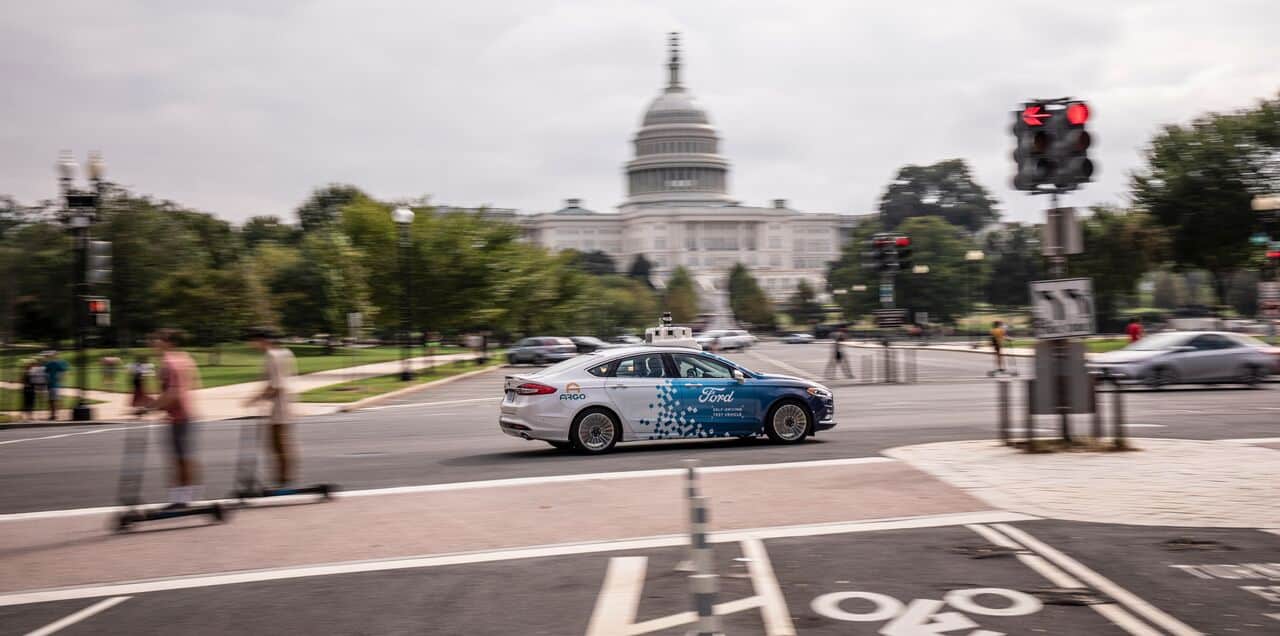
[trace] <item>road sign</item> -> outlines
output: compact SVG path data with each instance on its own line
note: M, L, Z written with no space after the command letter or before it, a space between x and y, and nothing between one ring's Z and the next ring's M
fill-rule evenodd
M1074 278L1031 282L1034 336L1038 338L1051 339L1090 335L1096 332L1091 278Z
M879 290L879 296L881 304L889 304L893 302L893 283L886 282L881 284Z
M883 328L889 328L900 327L905 323L906 309L878 309L873 311L877 326Z
M1273 319L1280 318L1280 282L1274 281L1264 281L1258 283L1258 296L1260 313L1263 317Z

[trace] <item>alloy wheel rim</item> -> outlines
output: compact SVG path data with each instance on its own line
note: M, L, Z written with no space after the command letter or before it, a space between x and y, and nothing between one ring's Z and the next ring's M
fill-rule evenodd
M786 404L777 409L773 418L773 428L780 438L789 441L797 440L804 435L807 428L807 420L804 410L795 404Z
M613 441L615 432L613 424L609 417L601 413L592 413L583 418L579 426L578 438L584 447L592 451L598 451L608 447Z

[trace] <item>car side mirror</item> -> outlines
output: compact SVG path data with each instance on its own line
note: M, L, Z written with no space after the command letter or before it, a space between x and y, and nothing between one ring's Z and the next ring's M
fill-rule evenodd
M741 383L745 381L745 374L741 370L737 369L732 369L732 377L737 381Z

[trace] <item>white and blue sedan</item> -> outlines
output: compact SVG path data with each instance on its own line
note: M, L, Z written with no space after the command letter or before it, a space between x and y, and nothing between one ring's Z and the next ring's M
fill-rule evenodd
M525 439L545 441L558 448L573 448L586 453L606 453L619 442L692 438L752 437L763 435L778 443L799 443L806 437L835 426L833 394L826 386L795 377L754 372L722 357L689 348L646 345L603 350L583 355L534 372L507 377L499 421L502 432Z

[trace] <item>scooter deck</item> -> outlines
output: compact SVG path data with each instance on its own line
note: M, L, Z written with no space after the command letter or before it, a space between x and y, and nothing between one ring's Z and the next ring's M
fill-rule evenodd
M226 514L226 510L222 505L215 503L206 505L196 505L170 509L166 508L136 509L127 510L118 516L116 522L116 530L121 531L128 530L133 524L189 516L208 515L218 522L224 521Z
M337 487L332 484L317 484L308 486L273 488L265 488L241 489L234 492L232 496L242 500L246 499L313 494L320 495L323 500L330 500Z

